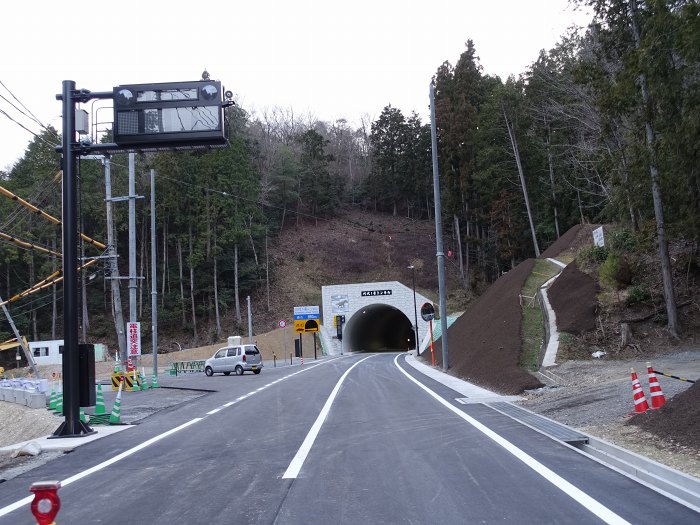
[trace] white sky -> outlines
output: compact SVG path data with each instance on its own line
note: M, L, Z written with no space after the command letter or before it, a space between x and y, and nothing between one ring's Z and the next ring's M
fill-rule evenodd
M408 115L414 110L428 121L428 82L444 60L455 65L469 38L473 40L485 73L505 77L520 74L537 58L540 49L551 49L571 24L585 25L588 17L568 6L568 0L356 0L342 4L328 0L169 1L97 0L82 5L51 0L5 2L0 33L0 80L43 122L61 130L61 104L54 96L62 90L62 80L74 80L78 88L105 92L120 84L198 80L205 68L235 94L237 101L248 111L280 106L327 121L343 118L356 125L363 114L374 120L388 103ZM33 137L0 113L0 168L9 168L22 154ZM36 132L40 129L0 98L0 108ZM98 111L99 120L111 120L111 111ZM0 94L16 104L7 91L0 85Z

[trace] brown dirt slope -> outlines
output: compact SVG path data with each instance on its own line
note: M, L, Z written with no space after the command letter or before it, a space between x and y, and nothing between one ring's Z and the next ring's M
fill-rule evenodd
M558 329L565 332L576 334L595 329L596 325L597 299L596 301L597 286L593 279L579 269L574 261L564 269L556 280L550 287L547 293L550 302L556 314L556 321Z
M501 277L481 296L472 304L468 311L458 318L448 331L450 373L466 380L505 394L517 394L526 390L543 386L539 380L518 366L521 347L521 307L519 301L519 294L525 281L532 271L534 260L530 259L523 262ZM436 360L441 367L441 340L438 340L435 349ZM424 359L430 359L427 352L422 355Z

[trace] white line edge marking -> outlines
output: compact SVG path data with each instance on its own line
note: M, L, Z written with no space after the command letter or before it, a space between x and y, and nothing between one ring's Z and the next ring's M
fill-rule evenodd
M375 356L370 355L353 364L341 377L335 386L303 442L282 477L282 479L296 479L319 433L322 426L330 411L331 406L342 384L352 369L364 361Z
M64 487L83 478L103 469L143 449L185 428L202 420L204 418L195 418L177 427L156 436L101 463L61 481L61 486ZM34 496L30 496L0 509L0 517L20 508L33 500Z
M399 354L394 359L395 366L407 377L443 405L466 421L524 463L570 497L608 524L631 525L627 521L575 486L493 431L487 427L451 404L407 373L398 363Z
M157 436L112 458L89 469L66 479L67 480L61 482L63 487L82 478L100 470L162 439L203 419L204 418L195 418L189 422ZM0 518L31 503L35 496L29 496L0 509ZM329 360L308 367L304 369L278 379L270 384L273 384L314 368L333 361ZM235 404L253 394L251 393L240 397L234 401L224 404L223 407L228 407ZM219 411L221 408L210 411L208 415Z

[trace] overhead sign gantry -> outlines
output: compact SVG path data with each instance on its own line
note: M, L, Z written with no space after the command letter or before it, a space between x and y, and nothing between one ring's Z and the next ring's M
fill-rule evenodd
M62 204L63 213L64 335L63 376L64 385L63 398L65 420L53 434L54 438L86 436L95 432L86 424L80 421L80 406L92 406L86 403L91 391L94 398L94 378L80 372L81 361L78 342L78 235L76 161L78 155L166 149L192 149L200 147L221 147L227 145L224 108L233 104L231 92L226 92L226 103L220 82L208 80L208 73L202 81L125 85L117 86L106 92L94 92L84 89L76 89L75 81L63 80L62 93L55 97L62 102L62 146L58 149L62 154L63 183ZM85 103L94 99L112 99L114 103L114 143L102 144L88 144L76 141L76 107L78 103Z

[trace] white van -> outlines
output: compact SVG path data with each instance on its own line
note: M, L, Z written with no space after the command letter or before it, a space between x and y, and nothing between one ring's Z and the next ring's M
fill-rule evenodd
M241 376L245 371L251 371L256 374L260 373L263 367L262 357L256 345L252 344L242 344L244 345L228 346L220 349L210 358L205 361L205 374L210 377L215 373L222 373L228 376L232 371Z

